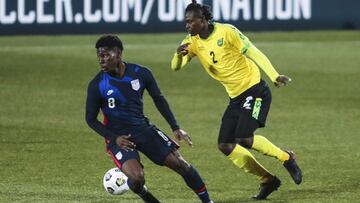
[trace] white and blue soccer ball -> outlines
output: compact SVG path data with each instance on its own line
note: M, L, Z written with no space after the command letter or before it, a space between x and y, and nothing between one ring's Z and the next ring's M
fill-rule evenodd
M112 168L106 172L103 178L103 183L105 190L109 193L113 195L121 195L125 193L129 190L129 185L128 187L127 181L128 177L118 168Z

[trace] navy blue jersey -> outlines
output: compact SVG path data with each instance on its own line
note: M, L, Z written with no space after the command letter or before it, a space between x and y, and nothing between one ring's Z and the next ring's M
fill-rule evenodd
M177 130L179 128L166 100L162 94L150 70L146 68L136 64L125 63L126 68L122 78L116 77L107 72L100 71L88 85L88 89L86 105L86 120L89 126L102 136L108 139L112 140L118 136L138 131L144 127L149 126L149 122L143 113L143 101L142 99L145 88L153 100L158 110L167 121L173 130ZM106 126L97 120L97 118L100 108L107 120Z

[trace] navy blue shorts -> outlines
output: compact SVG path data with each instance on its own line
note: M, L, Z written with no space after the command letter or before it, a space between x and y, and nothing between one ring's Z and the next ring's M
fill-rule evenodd
M128 152L120 148L116 143L112 142L107 145L108 152L112 157L117 166L121 169L123 164L128 160L133 159L140 161L139 151L146 155L150 160L159 165L163 165L164 161L168 154L175 150L179 149L179 145L164 133L154 126L149 126L142 131L133 135L128 139L136 144L136 149L132 151L129 150Z
M265 126L267 115L269 111L272 97L270 90L265 81L261 80L260 82L244 92L237 97L230 100L229 104L223 115L221 126L218 139L218 143L236 143L238 139L252 137L256 129L260 128Z

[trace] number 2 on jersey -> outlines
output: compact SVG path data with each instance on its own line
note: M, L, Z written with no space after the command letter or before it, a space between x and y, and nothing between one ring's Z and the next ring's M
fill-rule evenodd
M213 63L217 63L218 62L215 58L215 54L212 50L210 53L210 55L212 58Z

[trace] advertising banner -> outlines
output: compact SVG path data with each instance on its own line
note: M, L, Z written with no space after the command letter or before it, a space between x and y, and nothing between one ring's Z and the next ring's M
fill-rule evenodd
M191 0L0 0L0 35L29 34L74 34L140 32L184 32L184 10ZM360 29L360 0L355 0L198 0L199 3L210 5L215 21L230 23L242 30L298 30L321 29Z

